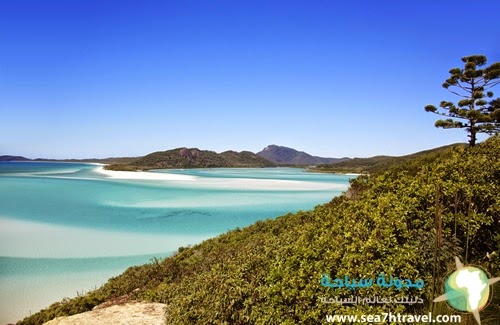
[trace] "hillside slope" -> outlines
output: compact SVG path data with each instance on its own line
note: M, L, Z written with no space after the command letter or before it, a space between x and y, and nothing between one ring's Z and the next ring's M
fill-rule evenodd
M29 161L31 160L25 157L20 156L6 155L1 155L0 158L0 162L8 162L25 161Z
M102 287L86 295L55 304L49 308L25 319L21 324L39 324L54 317L85 311L110 298L129 294L140 300L161 302L167 305L167 324L323 324L326 316L334 314L352 315L388 313L425 314L430 311L434 286L436 290L434 297L443 294L442 282L447 273L455 269L454 256L459 256L464 264L474 264L487 270L493 277L500 276L500 210L500 140L497 136L472 149L452 148L430 162L424 158L411 160L382 172L354 179L347 193L311 210L283 216L229 232L190 248L180 248L178 254L170 258L131 268ZM424 289L371 286L356 289L324 287L320 281L324 273L333 278L375 279L382 274L403 279L423 279ZM348 299L353 296L396 298L415 297L423 299L424 304L365 304L345 305L326 303L322 299ZM494 290L495 295L489 305L481 314L482 324L497 324L500 320L500 290ZM435 305L440 314L453 313L442 301ZM462 313L462 324L474 324L473 317Z
M213 151L204 150L200 150L196 148L179 148L165 151L154 152L127 164L115 164L106 166L107 169L116 170L140 170L178 168L205 168L228 167L245 167L249 168L270 167L275 167L275 164L251 152L245 151L239 152L231 151L227 151L219 154Z
M467 144L451 144L453 145L448 145L403 156L376 156L368 158L356 158L334 163L318 165L310 171L324 172L347 173L375 173L383 171L393 166L400 165L413 160L431 161L441 156L450 152L449 149L455 147L465 147Z
M343 161L350 158L328 158L313 156L304 152L300 151L290 148L282 146L273 145L269 145L261 151L256 154L277 164L292 165L305 165L328 164Z

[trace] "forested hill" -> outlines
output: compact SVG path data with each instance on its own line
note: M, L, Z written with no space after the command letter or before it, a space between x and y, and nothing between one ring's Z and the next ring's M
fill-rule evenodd
M430 161L445 154L452 152L448 149L455 147L464 147L467 145L458 143L418 152L413 154L402 156L376 156L368 158L354 158L334 163L318 165L310 170L320 172L347 173L367 173L367 174L380 172L386 170L390 167L417 160Z
M347 160L350 158L328 158L313 156L307 153L290 148L282 146L273 145L269 145L261 151L256 154L260 156L273 162L277 164L288 165L307 165L326 164Z
M350 188L345 194L311 210L285 215L272 220L260 221L249 227L234 230L189 248L181 248L175 256L129 269L100 288L85 295L56 304L25 319L21 324L39 324L53 317L85 311L106 300L126 294L138 300L163 302L167 304L167 324L323 324L327 315L353 315L391 313L425 315L431 311L433 298L443 294L443 282L447 274L456 269L454 256L458 256L465 265L471 264L483 268L493 277L500 277L500 138L496 136L472 148L452 147L433 159L417 158L368 176L361 176L351 182ZM381 274L401 279L424 280L423 289L385 287L376 285L353 289L325 287L320 281L324 274L332 278L376 279ZM328 299L351 299L354 295L363 298L422 299L422 304L343 304L328 303ZM500 324L500 283L496 283L490 303L480 314L482 324ZM442 315L455 313L443 301L434 305L434 313ZM470 314L462 313L462 324L477 324Z
M31 160L25 157L19 156L5 155L1 155L0 158L0 162L10 162L25 161L29 161Z
M151 153L128 164L115 164L106 166L107 169L116 170L144 170L155 169L178 168L204 168L227 167L273 167L277 165L251 152L247 151L238 152L232 151L226 151L220 154L213 151L204 150L200 150L196 148L178 148L176 149Z

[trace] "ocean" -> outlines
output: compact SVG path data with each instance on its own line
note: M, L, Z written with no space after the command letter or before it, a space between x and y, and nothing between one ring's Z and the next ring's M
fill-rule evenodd
M104 171L101 165L76 163L36 162L0 162L0 324L17 321L65 297L72 297L98 287L130 266L149 262L154 257L166 257L182 246L193 245L237 227L244 227L262 219L273 218L286 213L310 209L319 204L327 202L347 189L349 180L354 176L310 173L298 168L239 168L164 170L137 173Z

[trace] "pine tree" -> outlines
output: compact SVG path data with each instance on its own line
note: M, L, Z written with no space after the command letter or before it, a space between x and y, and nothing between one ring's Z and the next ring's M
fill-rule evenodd
M449 71L450 77L443 83L442 87L454 94L462 98L457 104L447 101L442 101L439 108L433 105L429 105L425 106L425 110L449 118L442 120L435 121L435 126L447 129L450 128L465 128L469 134L469 144L472 148L476 143L477 137L477 133L495 134L500 132L500 98L493 99L488 102L487 98L491 99L494 95L490 89L500 83L500 62L493 63L489 66L482 69L478 67L486 65L487 59L485 55L474 55L461 58L464 63L464 68L454 68Z

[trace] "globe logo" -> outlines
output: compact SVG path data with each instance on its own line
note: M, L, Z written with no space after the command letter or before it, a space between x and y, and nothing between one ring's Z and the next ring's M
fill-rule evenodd
M481 324L480 320L479 311L486 307L490 294L490 285L500 280L500 277L489 279L486 273L479 268L471 266L464 266L458 257L455 257L457 270L448 276L445 282L445 294L434 299L434 302L437 302L446 300L451 307L457 310L465 312L469 312L473 314L478 324Z
M467 266L452 273L445 282L445 292L448 298L447 302L453 308L461 311L472 312L475 310L480 310L484 308L488 302L489 295L490 291L488 281L488 277L484 271L476 267Z

